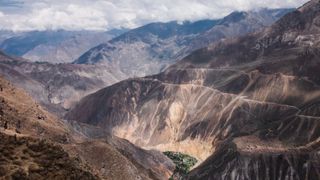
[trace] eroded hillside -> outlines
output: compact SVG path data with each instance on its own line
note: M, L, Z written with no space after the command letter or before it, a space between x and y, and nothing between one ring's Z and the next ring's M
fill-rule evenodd
M204 162L191 172L189 179L253 179L263 177L267 179L319 179L319 143L320 133L319 126L320 78L319 69L320 65L319 40L318 35L320 31L318 20L320 16L320 1L313 0L297 10L283 17L271 27L256 33L236 39L222 41L203 49L198 50L160 74L143 78L130 79L106 88L86 97L74 108L67 114L66 118L101 127L118 136L129 140L142 147L183 152L198 158Z
M143 150L122 139L111 136L103 130L89 126L73 122L68 123L61 120L47 112L21 89L17 89L10 83L2 78L0 78L0 119L1 125L0 129L1 137L0 178L18 178L44 179L48 178L69 179L165 179L171 176L174 166L172 162L160 152Z

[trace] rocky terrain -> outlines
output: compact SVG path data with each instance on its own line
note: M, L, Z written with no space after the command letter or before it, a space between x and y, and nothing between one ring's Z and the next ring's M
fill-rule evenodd
M42 63L33 63L20 58L13 58L3 53L0 53L0 73L17 86L24 89L34 98L52 112L61 112L65 109L70 107L74 103L84 96L97 90L107 85L110 85L126 78L124 74L119 73L120 71L115 68L108 66L85 65L67 64L52 64L44 62Z
M5 31L0 31L0 48L6 53L10 55L23 57L32 61L56 63L69 63L73 61L79 57L88 50L93 47L106 42L126 31L127 30L113 30L105 32L85 31L68 31L62 30L52 31L48 30L48 31L15 32Z
M1 149L0 158L0 177L6 179L68 179L80 179L93 180L98 178L82 168L76 160L70 158L66 152L60 147L41 141L29 138L23 137L19 138L2 134L0 134L1 140L0 145Z
M119 69L129 77L150 75L158 73L170 65L186 56L198 48L205 47L209 44L225 38L237 37L260 29L270 25L292 9L280 9L274 10L262 9L262 10L243 12L235 12L222 19L216 20L205 20L193 22L185 22L181 24L177 22L161 23L152 23L127 32L120 36L113 39L106 44L102 44L89 50L73 63L80 64L106 64L119 67Z
M271 25L286 14L294 10L295 9L259 9L256 10L245 12L244 11L240 12L234 12L219 21L219 23L211 29L201 34L194 39L187 48L180 52L182 53L191 52L198 49L204 48L217 41L225 39L236 38L245 35L249 33L255 32L260 30ZM188 53L184 55L191 54Z
M319 112L320 86L319 72L320 64L319 42L320 27L318 22L320 18L320 1L313 0L300 8L286 15L270 27L256 33L241 37L221 41L196 51L158 75L126 80L101 90L82 99L79 104L68 112L65 118L100 127L139 146L149 149L154 149L186 153L200 160L201 164L189 173L189 179L304 179L316 180L320 178L319 154L320 150Z
M0 147L0 179L48 179L151 179L168 179L171 175L174 169L173 163L164 155L160 152L156 151L148 151L141 149L125 140L112 136L103 130L98 128L73 122L66 122L59 119L46 111L22 90L16 88L10 83L2 78L0 78L0 134L1 138Z
M164 23L153 23L128 32L108 42L118 48L105 49L106 45L101 45L96 48L92 48L91 53L100 47L108 52L112 52L110 63L101 63L99 52L94 60L92 59L88 63L85 54L77 62L82 64L57 64L45 62L31 62L40 59L30 56L30 60L9 56L5 53L0 52L0 73L17 86L24 89L42 105L59 116L71 107L83 97L100 89L130 77L155 73L172 63L181 55L182 57L194 49L185 49L182 56L179 52L194 40L196 35L200 37L217 28L224 32L229 32L225 29L237 27L239 25L238 32L226 34L212 39L214 41L230 36L249 32L268 25L289 10L285 9L279 10L261 10L257 12L240 13L234 13L222 20L208 20L198 21L193 23L187 22L180 24L176 22ZM59 51L46 51L47 46L52 46L56 48L61 48L67 51L73 51L74 48L80 48L79 44L85 46L91 43L97 43L109 39L99 34L107 35L119 33L119 31L104 33L82 32L56 31L45 31L43 32L22 32L6 40L2 43L2 47L8 53L25 57L33 53L38 57L37 48L43 53L40 57L45 59L45 61L56 62L56 56L46 57L53 55L50 53ZM157 59L159 56L163 56L161 62L153 59L151 64L148 58L152 55ZM145 44L142 46L148 46L147 50L133 44ZM7 37L12 35L9 31L1 33ZM197 45L191 46L195 48L202 47ZM88 51L87 55L93 56ZM261 22L257 26L255 22ZM121 48L117 46L122 43ZM255 17L257 21L252 21ZM100 41L95 41L96 37ZM71 44L67 45L69 41Z

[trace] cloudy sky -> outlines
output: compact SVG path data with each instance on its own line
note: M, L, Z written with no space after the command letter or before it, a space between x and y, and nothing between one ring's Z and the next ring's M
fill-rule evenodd
M151 22L159 21L164 22L174 20L182 21L187 20L196 20L209 18L213 19L222 17L236 10L247 10L265 7L272 8L279 8L298 7L309 0L0 0L0 29L6 29L18 31L23 30L37 30L56 29L79 30L85 29L88 30L104 30L123 27L132 28Z

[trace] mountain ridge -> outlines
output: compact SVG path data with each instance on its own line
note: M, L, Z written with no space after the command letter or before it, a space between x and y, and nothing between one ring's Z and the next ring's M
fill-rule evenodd
M293 9L279 9L273 10L263 9L258 11L242 12L235 12L220 20L208 20L193 22L185 22L181 24L175 21L167 23L152 23L132 30L117 37L106 43L91 49L72 63L85 64L112 64L117 66L130 77L143 76L157 73L163 70L171 64L184 57L193 51L221 39L244 35L269 25L280 17L277 14L285 14Z
M113 30L105 32L85 31L76 31L54 30L50 30L46 31L40 31L22 32L12 33L11 37L4 39L2 43L0 44L0 48L8 54L11 55L23 57L30 60L34 62L38 61L42 62L61 63L66 63L71 62L93 46L97 45L103 42L105 42L114 37L117 36L126 31L127 30Z

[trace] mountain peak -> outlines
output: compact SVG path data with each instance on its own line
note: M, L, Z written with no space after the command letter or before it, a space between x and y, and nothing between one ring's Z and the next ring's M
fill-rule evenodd
M222 20L220 24L229 23L235 23L240 21L245 18L247 18L245 17L249 14L247 12L243 11L237 11L233 12L224 18Z
M295 11L292 12L287 14L271 27L271 28L276 35L280 33L281 34L285 32L291 32L295 31L297 32L314 33L319 31L320 6L320 1L318 0L312 0L302 6Z
M320 0L310 0L310 1L306 3L302 6L299 8L298 7L298 11L303 12L309 11L310 10L314 10L312 11L317 10L319 10L320 4Z

